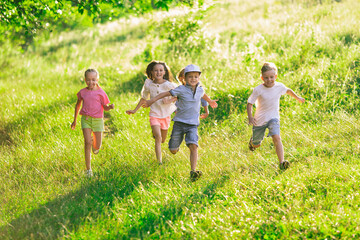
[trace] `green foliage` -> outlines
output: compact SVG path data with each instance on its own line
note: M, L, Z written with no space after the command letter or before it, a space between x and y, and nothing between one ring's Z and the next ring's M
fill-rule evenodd
M182 1L176 0L138 0L132 1L124 0L120 1L114 0L99 0L77 1L69 0L43 1L39 2L31 0L24 0L16 1L13 0L9 1L0 1L0 23L1 21L0 31L1 35L0 42L4 42L6 38L11 38L12 42L21 46L25 50L33 41L34 37L44 30L51 31L56 29L65 30L69 27L73 28L78 25L83 26L90 26L86 22L85 25L82 16L78 21L79 15L87 13L87 19L92 23L103 22L133 13L141 14L156 9L164 9L169 10L169 7L183 3L190 5L194 2L191 0Z
M163 12L144 13L140 18L125 18L109 23L93 25L93 18L75 11L63 27L67 31L37 36L27 50L21 53L6 39L0 47L0 95L0 239L268 239L356 239L360 237L358 204L360 200L360 148L359 87L360 61L358 24L359 20L359 0L350 0L338 2L302 1L261 1L245 0L219 2L211 8L178 8ZM141 109L134 115L128 116L125 111L136 107L145 78L144 70L151 59L164 60L175 73L189 63L195 63L202 68L201 80L209 97L219 100L217 109L210 109L210 114L199 126L199 158L197 168L205 173L197 182L189 182L189 151L184 143L176 155L170 154L165 143L162 150L164 163L161 167L156 163L152 133L148 121L149 109ZM275 62L279 69L278 80L306 99L303 105L288 96L283 96L280 101L281 133L286 159L292 163L287 171L279 171L274 145L270 138L265 138L260 148L251 153L247 146L251 133L251 127L247 125L246 102L253 88L263 82L259 79L261 65L265 61ZM83 135L80 128L71 129L77 92L84 87L83 74L88 67L98 68L100 75L100 84L115 105L115 109L105 113L105 130L101 153L92 157L92 166L95 176L91 180L84 177ZM100 22L107 20L107 14L121 15L123 11L113 10L103 2L99 6L105 12ZM86 30L80 28L82 24L89 26Z

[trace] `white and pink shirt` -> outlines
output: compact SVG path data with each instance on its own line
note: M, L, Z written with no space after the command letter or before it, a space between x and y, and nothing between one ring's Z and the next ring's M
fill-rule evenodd
M158 84L154 83L151 79L146 79L142 89L141 94L142 98L146 100L151 99L164 92L167 92L177 87L178 86L174 83L169 81L165 81L164 83ZM166 103L168 104L163 103L163 98L153 103L150 107L150 111L149 116L159 118L165 118L171 115L176 109L175 103Z

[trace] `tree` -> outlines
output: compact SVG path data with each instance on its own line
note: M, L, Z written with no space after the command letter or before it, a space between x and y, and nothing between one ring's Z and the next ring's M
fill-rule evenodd
M51 31L54 25L59 24L65 21L69 14L83 14L87 13L95 21L101 12L103 6L111 7L115 9L121 9L124 13L142 13L161 8L168 10L171 4L192 4L193 0L54 0L10 0L6 1L0 0L0 33L3 39L0 38L0 42L9 39L16 44L20 44L24 49L31 44L35 36L44 29L48 29Z

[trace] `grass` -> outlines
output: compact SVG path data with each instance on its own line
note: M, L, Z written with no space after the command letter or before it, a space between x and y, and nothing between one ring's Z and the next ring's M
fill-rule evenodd
M39 39L23 54L2 47L0 86L0 234L0 239L281 239L355 239L360 237L359 193L359 84L360 38L357 25L360 19L357 0L329 1L246 1L219 2L206 9L181 10L175 9L166 14L161 12L139 18L134 17L96 26L85 31L76 30ZM205 175L195 183L189 181L189 152L184 144L177 155L171 155L164 143L163 150L165 164L159 167L156 163L154 144L148 124L148 109L143 109L129 117L125 111L134 107L139 99L146 66L152 58L166 61L174 73L190 62L198 65L203 69L202 80L210 97L219 99L219 105L199 127L200 142L198 167ZM245 105L252 88L260 84L259 73L263 61L273 61L279 66L279 80L308 100L302 106L286 95L281 100L281 133L285 150L285 158L293 164L289 170L280 172L272 140L267 138L260 149L251 153L246 147L252 131L247 124ZM106 114L106 130L102 151L91 159L95 176L91 179L84 178L83 136L79 127L74 131L70 130L77 92L84 87L83 72L89 67L96 67L100 73L100 83L117 107ZM176 33L188 29L192 38L182 36ZM176 41L169 42L176 35Z

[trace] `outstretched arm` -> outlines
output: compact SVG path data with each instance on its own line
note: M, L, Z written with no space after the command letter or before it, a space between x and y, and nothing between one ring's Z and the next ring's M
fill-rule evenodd
M75 107L74 120L72 124L71 123L71 128L74 130L76 126L76 123L79 111L81 106L82 100L78 99Z
M287 94L291 96L297 100L301 103L304 103L305 101L305 99L301 97L300 97L297 95L295 93L292 89L288 89L286 93Z
M133 110L127 110L126 113L130 115L131 114L135 114L140 107L145 103L146 103L146 100L143 98L141 98L138 103L135 109Z
M145 101L145 104L144 102L143 107L150 107L153 103L162 98L169 96L171 96L171 93L168 91L169 92L165 92L161 93L155 97L149 100Z
M217 108L218 104L215 102L219 100L211 100L209 96L206 94L204 94L202 98L207 101L212 108Z
M170 98L166 98L162 100L164 104L168 104L174 102L178 101L177 100L177 97L172 97Z
M254 125L252 126L256 125L256 121L254 117L252 116L252 112L253 104L249 103L247 103L247 110L249 125Z

